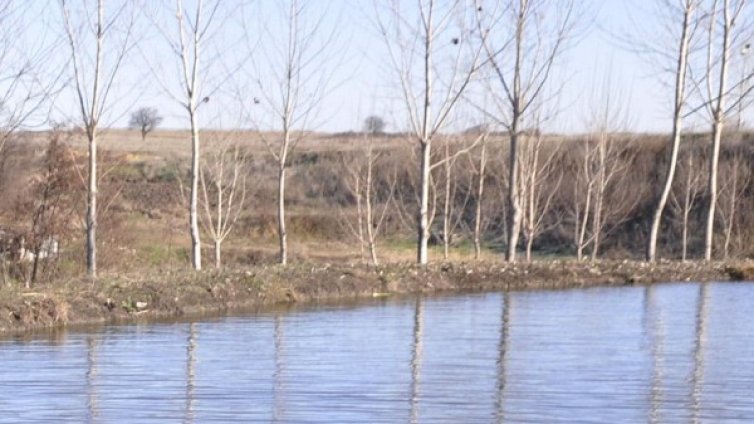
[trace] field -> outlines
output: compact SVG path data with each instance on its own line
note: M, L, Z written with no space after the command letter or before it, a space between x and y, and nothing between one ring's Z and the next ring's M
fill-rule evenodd
M187 270L190 244L186 195L190 139L187 131L158 130L143 140L137 131L109 130L102 132L100 143L99 269L103 275L138 275L149 270ZM303 133L287 167L286 218L292 262L321 263L356 263L368 260L368 248L359 244L357 214L360 206L354 184L356 175L363 173L366 137L359 134L329 134ZM276 208L277 168L267 146L275 147L276 135L242 131L206 131L201 134L205 158L221 144L237 145L242 153L245 200L236 222L222 246L223 265L230 267L276 263L278 245ZM616 160L622 170L605 189L605 220L597 258L641 259L648 222L665 165L666 143L664 137L638 134L615 134ZM379 156L374 165L374 208L382 217L376 248L381 263L412 262L415 258L415 223L417 187L415 142L403 135L383 135L372 141ZM476 191L478 147L469 148L471 136L457 135L438 138L435 161L442 161L442 154L460 152L451 173L439 166L433 173L434 220L429 260L471 261L475 256L472 237ZM574 204L579 200L579 153L588 135L574 136L545 136L541 156L550 158L553 171L540 184L541 196L550 196L547 208L541 207L542 223L531 244L533 258L573 258L577 252L574 243ZM52 132L27 133L7 145L0 159L0 227L8 234L22 234L30 229L45 165ZM60 239L60 258L44 277L50 279L77 277L84 273L84 193L86 142L80 133L57 134L61 147L58 166L71 168L61 174L69 179L60 194L59 216L54 235ZM754 232L750 211L754 200L751 175L752 137L748 134L725 142L722 157L722 201L726 191L736 195L731 204L737 214L720 217L718 246L725 244L726 252L719 249L717 256L748 257ZM493 134L487 142L488 158L482 211L480 260L501 261L505 237L507 146L505 137ZM680 250L679 210L669 207L660 246L663 257L679 258ZM705 198L701 188L689 213L688 256L699 255ZM705 135L689 135L683 153L704 159ZM203 234L204 268L214 265L214 249L207 230ZM18 281L30 272L22 266L5 270L3 277ZM448 214L448 257L444 255L445 234L442 221ZM681 166L678 185L693 171ZM732 166L737 165L737 181L727 178ZM594 247L585 245L585 255ZM729 187L736 182L735 194Z

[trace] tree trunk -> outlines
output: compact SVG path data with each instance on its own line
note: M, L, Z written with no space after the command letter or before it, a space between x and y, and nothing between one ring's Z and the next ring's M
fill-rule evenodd
M482 203L484 188L484 184L486 161L486 141L483 139L481 148L480 159L479 173L477 191L477 199L475 207L474 238L475 259L479 260L481 256L481 219Z
M444 165L445 177L443 219L443 258L447 261L449 257L450 229L451 199L451 165L449 159L449 146L447 140L445 143L445 161Z
M730 191L730 195L728 207L728 216L726 224L723 254L724 259L728 258L733 229L735 221L736 207L738 192L739 165L738 158L733 158L733 166L731 178L732 179Z
M361 176L357 173L355 182L355 186L357 206L357 235L359 243L360 256L360 260L364 263L366 258L365 257L364 225L364 221L362 201L361 180Z
M589 242L585 242L586 238L586 231L592 206L592 185L589 181L586 188L586 197L583 212L583 216L579 224L577 224L577 228L579 228L577 235L577 260L581 261L583 259L584 249Z
M682 241L682 260L684 263L687 259L688 233L688 226L689 212L688 208L685 208L683 215Z
M287 265L287 258L288 254L287 245L287 237L285 219L285 167L284 162L281 162L279 167L278 182L278 225L279 247L279 263L283 265Z
M532 254L533 244L534 238L530 236L528 238L527 236L526 249L526 254L525 252L526 258L526 262L531 262L532 260Z
M518 138L516 121L514 117L514 124L510 133L510 161L509 174L508 201L508 207L510 212L508 216L508 235L506 257L506 261L511 262L516 262L516 254L520 231L521 221L520 191L518 175L519 171L518 146Z
M721 139L725 118L726 109L725 111L727 92L727 81L730 50L730 34L733 24L730 17L730 9L729 0L725 0L723 8L724 17L723 44L722 58L720 64L719 84L715 109L713 112L714 121L712 130L713 134L712 139L712 153L710 159L709 190L709 205L707 217L705 236L705 261L711 261L713 246L715 212L718 195L717 179Z
M429 234L429 218L428 214L429 204L429 196L431 149L431 141L424 139L421 143L421 175L420 184L421 186L419 220L418 225L418 240L417 263L424 265L428 263L428 251L427 253Z
M594 211L592 221L592 246L590 256L590 261L595 261L597 257L601 240L601 234L603 225L602 220L603 205L604 199L604 191L603 180L601 180L595 194Z
M432 47L433 41L432 16L434 3L430 1L428 14L425 23L424 52L424 97L421 132L419 141L421 146L420 183L421 187L418 232L417 263L424 265L428 264L428 256L427 247L429 236L429 187L431 176L431 151L432 103Z
M682 227L682 261L687 261L688 243L688 225L692 204L692 184L695 184L693 165L693 157L690 152L687 159L686 172L686 178L684 190L683 218Z
M96 240L97 218L97 196L98 192L97 175L97 149L96 128L92 127L88 129L89 147L89 159L88 163L89 169L88 182L86 231L87 229L87 273L89 277L93 279L97 277L97 251Z
M190 106L189 109L192 138L192 157L191 180L190 205L190 229L192 248L192 267L197 271L202 269L200 233L198 219L198 193L199 189L200 155L200 140L196 112L196 108Z
M220 270L221 266L221 245L222 241L219 239L215 239L214 242L214 250L215 268Z
M366 229L368 241L368 246L372 264L377 267L378 263L375 241L376 237L375 232L373 213L372 191L373 171L373 164L374 160L371 142L370 138L368 150L367 168L365 192L366 224Z
M709 190L709 205L706 219L705 240L705 250L704 257L705 261L711 261L713 248L714 229L715 213L718 195L718 181L717 183L722 127L722 121L717 121L713 124L712 153L710 159Z
M662 217L670 192L675 173L681 138L683 114L682 110L685 102L687 66L690 32L690 23L695 8L694 4L688 1L684 11L684 20L678 54L675 87L674 120L673 124L671 153L664 186L653 215L646 254L646 260L652 262L656 260L656 253L657 241Z

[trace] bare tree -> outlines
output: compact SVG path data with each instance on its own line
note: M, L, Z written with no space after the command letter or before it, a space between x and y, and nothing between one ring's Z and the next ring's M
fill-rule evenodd
M350 219L342 212L345 225L355 237L358 242L361 262L365 262L365 246L366 244L364 234L364 209L363 204L364 196L363 177L362 173L363 163L359 158L349 155L343 157L343 166L347 175L345 179L347 188L356 201L356 222L352 223Z
M464 141L464 137L444 137L443 142L443 151L444 155L442 160L443 176L443 217L442 221L443 229L443 260L449 260L449 248L456 230L462 222L463 218L463 214L470 200L472 193L470 188L471 182L469 181L469 187L460 190L461 194L460 199L457 198L460 184L459 179L461 178L455 170L455 165L458 159L462 157L458 152L458 145ZM467 174L470 179L473 178L473 174ZM462 149L466 151L469 149Z
M557 160L559 155L557 147L549 146L549 151L543 150L544 137L540 131L536 130L535 134L522 135L522 145L520 161L521 177L518 181L521 185L520 191L524 200L523 211L523 232L526 242L525 256L527 261L531 262L533 244L536 237L551 227L557 226L558 222L552 222L545 226L545 219L553 203L554 198L558 191L563 177L563 172L558 166Z
M678 44L676 57L675 84L675 90L673 114L673 127L670 139L671 149L663 189L657 203L654 211L647 245L646 260L652 262L656 260L657 241L663 213L671 190L676 170L682 132L682 126L687 99L688 64L691 39L695 24L695 17L698 7L698 0L683 0L679 9L675 9L669 2L665 3L673 12L677 13L680 24L680 35L677 40Z
M378 204L377 190L375 190L375 183L374 168L378 157L372 153L368 154L373 158L367 165L367 183L365 196L366 200L366 211L367 233L368 246L372 263L375 266L379 264L376 247L378 237L382 234L386 219L388 216L398 181L396 169L395 165L393 165L391 172L387 177L387 185L386 189L382 194L382 198Z
M97 0L95 13L85 9L71 9L67 0L59 0L70 53L74 89L78 103L80 117L88 142L88 171L86 228L87 240L87 273L92 279L97 277L97 247L96 243L98 186L97 167L97 143L101 121L110 103L110 95L120 69L132 45L132 32L134 25L134 14L129 11L129 3L124 3L115 11L110 19L106 19L104 0ZM106 49L105 40L115 36L113 48ZM90 26L93 26L93 38L88 38ZM90 22L93 16L94 22Z
M324 11L316 11L313 3L297 0L288 0L279 4L279 11L283 22L265 23L264 33L268 39L259 45L260 51L255 55L264 59L254 64L253 75L255 95L253 103L256 111L248 113L254 126L261 130L262 124L269 124L280 132L272 138L260 130L260 135L277 164L277 211L279 250L279 263L285 265L288 261L288 235L286 225L286 178L291 156L299 143L308 136L307 127L315 125L320 106L331 87L332 79L333 52L337 50L337 31L326 29L324 19Z
M391 0L387 19L378 12L377 23L388 48L392 66L397 74L404 103L410 124L411 133L420 150L419 195L417 247L417 262L425 265L428 261L427 247L430 234L430 224L431 170L443 161L432 164L432 144L437 133L443 129L462 95L479 69L481 49L473 47L472 31L467 25L472 4L465 0L456 0L445 5L438 1L430 0L419 2L416 10L403 10L400 6L406 2Z
M731 245L734 237L734 230L738 221L738 214L740 213L744 195L751 180L751 168L747 160L740 152L736 152L723 164L722 181L720 193L720 207L717 212L724 230L723 258L729 258Z
M509 142L507 241L506 261L515 262L523 215L521 185L518 180L520 175L520 158L519 145L526 118L534 112L533 106L543 104L547 94L547 86L550 81L556 61L565 48L568 41L573 35L578 14L573 0L556 1L540 0L520 0L513 2L487 2L476 0L480 33L488 35L482 42L494 76L490 81L489 92L497 109L489 115L507 130Z
M221 59L219 52L212 51L212 60L205 63L207 42L215 35L216 23L223 20L219 13L223 3L218 0L198 0L189 6L182 0L176 0L173 17L175 28L170 31L165 23L155 22L155 25L168 45L173 56L178 61L179 76L175 81L178 86L177 90L173 86L173 80L166 81L163 71L151 69L163 91L185 110L188 117L191 137L191 156L189 202L189 230L191 241L191 261L193 269L199 271L202 267L201 240L199 217L199 200L201 157L200 128L200 107L210 101L210 96L217 88L207 87L211 66Z
M569 221L573 229L573 237L577 259L582 260L588 247L591 261L597 258L602 241L609 232L628 218L643 194L640 190L630 190L625 180L628 175L633 159L628 141L617 135L611 127L602 126L586 136L576 154L575 166L571 173L573 180L573 191L568 202Z
M221 245L232 231L236 222L246 206L246 183L247 179L246 158L238 145L231 138L233 134L223 134L209 139L212 148L203 158L199 173L201 197L201 205L204 212L199 218L206 233L210 235L213 241L214 249L215 268L219 269L222 265L221 258Z
M685 159L679 162L679 173L682 178L680 179L681 185L671 192L670 201L670 205L680 218L682 230L681 245L681 255L682 261L686 261L688 257L689 223L691 213L700 200L700 196L704 188L704 179L705 165L701 159L693 148L689 148L686 152Z
M163 117L159 115L157 109L148 107L142 107L132 113L129 123L129 127L139 129L143 140L145 140L147 135L155 129L162 121Z
M629 134L629 118L625 104L617 90L611 83L609 72L601 87L596 88L590 101L586 118L586 125L589 131L582 139L574 143L574 148L564 154L573 191L568 194L564 207L567 212L565 225L572 227L572 233L577 259L582 260L587 249L591 247L589 255L591 260L597 259L603 239L615 228L627 219L638 203L644 193L641 186L632 187L627 181L635 156L635 149L632 145L633 138L624 134Z
M728 112L727 108L728 92L728 77L732 52L733 30L746 4L746 0L722 0L722 6L719 0L713 0L708 16L709 24L707 36L707 63L705 75L706 83L706 102L712 123L711 150L709 169L709 180L708 187L709 201L705 232L705 244L704 259L709 262L712 257L715 215L718 196L718 171L721 141L723 129ZM719 53L716 53L715 46L718 42L717 36L721 34ZM721 11L723 20L718 22L718 15Z
M350 156L344 159L344 165L349 175L349 188L356 199L357 213L355 226L348 222L349 227L359 242L361 257L364 261L367 248L371 264L375 266L379 264L376 244L384 225L394 198L395 190L398 180L394 165L392 175L383 174L381 188L376 183L375 168L384 154L375 147L375 140L380 140L374 134L366 133L364 137L363 149L354 156Z

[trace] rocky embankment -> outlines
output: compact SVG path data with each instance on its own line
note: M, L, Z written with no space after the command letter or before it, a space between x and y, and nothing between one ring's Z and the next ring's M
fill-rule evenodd
M197 315L256 309L283 303L329 301L406 294L422 294L459 291L523 290L558 289L597 286L619 286L684 281L754 280L754 265L749 263L738 264L661 262L656 264L628 261L602 261L594 263L567 261L543 261L528 264L478 263L438 263L424 267L406 264L392 264L375 268L362 265L328 264L298 264L285 267L272 266L194 273L163 273L132 278L124 276L105 276L94 282L85 279L41 284L28 290L9 285L0 289L0 334L78 325L111 323L141 320L189 317Z

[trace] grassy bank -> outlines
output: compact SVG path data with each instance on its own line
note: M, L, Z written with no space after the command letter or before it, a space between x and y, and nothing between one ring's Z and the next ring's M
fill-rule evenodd
M158 273L137 278L119 277L103 277L95 283L82 279L40 284L30 290L8 285L0 290L0 334L74 326L186 317L262 308L282 303L311 302L377 297L402 294L425 294L443 292L550 289L598 286L621 286L673 281L718 281L734 279L753 279L752 265L735 265L670 262L651 264L629 261L603 261L596 263L568 261L542 261L529 264L473 263L439 263L424 267L402 264L374 268L358 265L298 264L286 267L262 266L222 271Z

